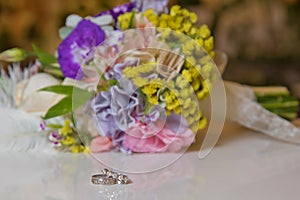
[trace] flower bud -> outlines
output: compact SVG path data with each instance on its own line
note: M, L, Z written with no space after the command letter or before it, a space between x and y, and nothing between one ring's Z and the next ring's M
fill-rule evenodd
M13 49L9 49L4 51L0 53L0 60L8 62L19 62L23 60L27 57L27 54L25 50L18 48L11 48Z

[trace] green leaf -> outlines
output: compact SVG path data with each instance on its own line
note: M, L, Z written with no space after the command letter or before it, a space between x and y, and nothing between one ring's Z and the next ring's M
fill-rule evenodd
M118 80L113 79L109 79L108 82L110 86L113 86L118 84Z
M291 120L297 118L297 113L274 113L278 115L279 115L279 116L284 118L288 120Z
M46 114L43 118L46 119L48 119L59 116L64 115L72 111L72 97L70 96L66 96L60 101L49 109Z
M41 67L40 71L50 74L56 77L57 78L64 78L64 76L59 64L58 63L57 59L53 56L43 51L37 47L33 45L33 47L34 51L30 54L36 57L41 63Z
M284 96L280 95L278 96L259 96L257 97L257 101L260 103L281 103L285 102L298 101L296 97L290 96Z
M60 68L58 68L46 66L43 71L54 76L58 78L64 78L64 76Z
M64 85L52 85L54 86L49 86L41 89L38 91L54 92L52 93L67 95L71 96L73 93L74 88L75 88L74 86Z
M52 85L54 86L50 86L40 89L39 91L53 92L54 93L66 95L71 96L75 94L78 95L88 95L90 96L94 93L74 86L66 85Z
M133 28L133 24L135 16L135 14L137 13L133 12L131 17L130 20L129 24L129 28Z
M59 85L55 85L57 86L52 86L41 89L40 91L46 91L53 92L59 94L68 95L65 97L60 101L49 109L44 117L44 119L48 119L59 116L67 114L78 108L84 104L92 97L94 93L77 87L71 86Z
M299 103L298 101L291 101L289 102L282 102L266 103L260 103L264 108L269 109L283 108L294 107L298 107Z
M56 63L57 61L57 59L53 56L45 52L39 48L35 45L33 45L33 49L35 54L39 60L43 63L47 65L49 65L53 63Z
M50 128L55 129L59 129L63 127L62 125L58 124L47 124L47 127Z
M89 92L91 91L84 90L80 88L74 87L72 98L73 102L72 100L73 110L76 109L85 103L93 96L94 92Z
M271 112L278 113L283 113L292 112L297 113L298 111L298 106L292 106L290 107L273 108L265 108Z
M279 86L267 86L265 87L252 87L252 88L254 92L257 97L268 96L285 96L290 94L289 90L285 87Z

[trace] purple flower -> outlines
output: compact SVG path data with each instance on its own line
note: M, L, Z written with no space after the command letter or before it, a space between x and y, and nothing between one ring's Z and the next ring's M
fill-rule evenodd
M52 136L53 138L57 138L58 137L58 133L56 132L52 132Z
M133 115L133 113L139 104L139 101L138 94L135 87L132 82L126 79L120 79L117 83L121 86L111 86L110 91L112 96L111 103L111 110L117 125L123 131L127 130L128 128L134 124L135 124L135 119Z
M113 142L114 146L120 149L121 148L125 132L123 132L136 122L134 117L137 107L139 104L139 99L135 91L136 89L132 82L125 79L119 79L119 86L112 86L109 91L100 92L94 99L92 103L92 108L94 112L96 122L96 126L98 130L99 134L110 138Z
M110 105L111 100L111 96L110 92L104 91L105 92L100 92L94 99L92 102L92 108L95 114L96 124L96 126L100 135L107 136L111 136L115 134L119 129L116 124L113 116L112 113Z
M103 91L105 92L100 92L95 98L92 103L92 108L95 114L96 126L100 135L106 136L112 140L113 146L120 149L122 146L123 139L125 132L119 129L112 114L110 104L111 100L111 96L110 92L109 92Z
M168 5L168 0L131 0L132 3L135 3L136 7L139 12L143 12L147 10L148 9L153 9L158 13L166 13L168 12L167 3Z
M47 130L46 129L46 123L47 122L44 121L40 122L40 129L43 131Z
M109 11L105 11L101 12L98 16L110 14L114 19L116 22L118 17L118 16L127 12L132 12L136 5L134 2L131 2L127 4L124 4L117 6L110 10Z
M58 60L61 67L63 73L65 77L69 77L75 79L81 79L84 75L81 69L81 64L93 50L93 48L103 42L105 38L105 32L97 25L88 20L83 19L76 27L62 42L58 48Z

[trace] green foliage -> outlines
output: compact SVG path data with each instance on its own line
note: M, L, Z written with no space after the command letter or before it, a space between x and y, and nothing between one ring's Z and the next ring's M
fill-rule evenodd
M72 86L60 85L54 85L56 86L51 86L44 88L43 87L40 91L48 92L52 92L58 94L66 95L66 96L48 110L46 114L43 118L45 119L49 119L55 117L64 115L70 113L74 110L78 108L88 101L93 95L93 92L90 92L86 90L76 87Z
M42 64L46 65L50 65L54 63L57 63L57 59L53 56L45 52L39 48L35 45L32 45L34 51L33 51L35 56L37 57Z
M290 95L290 93L286 87L256 87L254 90L256 97L257 102L263 107L273 113L288 120L291 120L297 117L299 103L296 97Z
M52 93L67 95L71 96L73 93L74 86L62 85L53 85L55 86L51 86L40 89L39 91L54 92Z
M49 119L55 117L67 114L71 112L72 110L72 97L70 96L66 96L68 97L65 97L56 104L49 109L46 114L43 118L45 119Z

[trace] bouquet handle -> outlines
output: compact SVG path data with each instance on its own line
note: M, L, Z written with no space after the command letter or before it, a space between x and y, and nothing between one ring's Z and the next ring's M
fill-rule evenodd
M300 144L300 129L298 128L290 122L263 108L260 104L255 101L255 95L253 91L250 87L242 85L237 83L225 81L224 84L225 84L227 99L227 119L238 123L243 126L251 129L268 135L274 138L287 142L291 143Z

